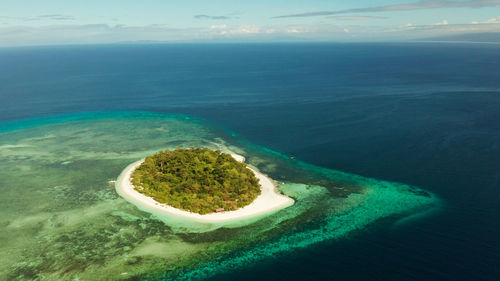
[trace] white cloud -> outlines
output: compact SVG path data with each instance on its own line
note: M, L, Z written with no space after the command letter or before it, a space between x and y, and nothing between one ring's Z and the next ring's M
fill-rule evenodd
M210 28L210 29L215 30L223 30L227 29L227 25L225 24L221 25L212 25Z
M496 16L498 17L487 19L489 20L479 21L472 21L471 24L495 24L500 23L500 16Z
M41 27L17 26L0 28L0 46L44 45L75 44L93 44L112 43L128 41L180 41L192 39L192 34L196 31L184 29L175 29L166 27L144 26L134 26L116 25L112 26L105 24L90 24L88 25L53 25Z
M399 29L409 30L416 29L417 26L415 24L409 23L408 24L400 26Z
M497 16L499 17L489 19L485 22L487 23L500 23L500 16Z
M259 33L261 32L261 28L255 25L242 25L234 31L237 34L246 34Z
M496 17L473 24L451 24L444 20L434 24L422 25L417 25L410 23L400 26L391 27L371 25L367 26L348 24L337 25L333 23L309 24L284 24L264 25L250 24L240 25L226 24L206 25L202 27L190 28L173 28L167 25L127 26L123 25L94 24L88 25L51 25L39 27L21 26L0 26L0 46L41 45L76 44L90 44L145 41L170 42L195 42L216 40L232 42L285 41L388 41L415 40L437 36L471 33L499 32L500 17Z
M438 22L432 25L438 26L441 25L448 25L448 21L447 20L443 20L440 22Z
M265 29L253 24L234 26L229 26L225 24L223 25L214 25L210 26L210 31L217 33L215 34L224 35L235 35L256 34L263 33L267 34L274 33L274 29Z

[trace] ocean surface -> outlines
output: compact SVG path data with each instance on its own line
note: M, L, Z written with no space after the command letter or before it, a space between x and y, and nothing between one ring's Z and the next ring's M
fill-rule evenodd
M500 44L381 43L377 44L317 44L125 45L0 48L0 124L17 120L91 111L148 111L192 115L224 128L253 143L318 166L368 177L413 185L433 193L443 202L438 210L400 220L376 223L339 240L325 241L212 276L214 280L500 280L500 66Z

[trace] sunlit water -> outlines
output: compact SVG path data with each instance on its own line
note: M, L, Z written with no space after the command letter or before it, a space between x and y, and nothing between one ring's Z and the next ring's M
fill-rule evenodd
M217 281L252 280L375 280L379 281L422 280L474 280L497 281L500 274L500 69L500 44L365 43L359 44L173 44L0 48L0 160L2 167L0 181L0 273L0 279L35 279L37 275L59 280L79 276L81 281L101 277L140 279L150 273L154 276L184 272L184 276L204 276ZM222 145L248 156L251 163L282 184L283 191L299 193L301 202L281 213L286 222L280 223L274 217L246 227L182 234L178 223L169 228L119 198L107 182L116 178L126 166L142 156L175 144L155 140L162 133L132 136L121 121L142 117L115 113L79 114L73 113L112 110L152 111L187 114L202 117L203 121L181 115L165 115L183 123L179 145L187 144L186 135L211 140L200 145ZM359 186L373 186L380 182L336 172L331 169L420 187L439 198L438 208L393 215L348 232L341 238L326 239L305 247L283 250L287 237L297 245L305 245L314 240L290 238L313 233L320 241L326 233L315 234L314 229L327 229L332 207L344 204L328 202L352 194L352 200L367 196ZM99 130L103 134L89 137L89 132L78 132L82 118L95 125L104 119L123 124ZM187 249L199 249L203 243L213 244L213 249L192 260ZM179 237L178 244L171 243L167 250L154 240ZM59 128L58 139L45 139L46 145L25 138L50 137ZM178 263L163 263L180 252L187 255ZM119 229L135 228L135 242ZM68 221L63 227L64 215L52 218L52 212L67 212ZM150 252L172 255L164 258L148 258ZM135 130L149 129L153 124L142 122ZM195 132L184 133L189 125L199 124ZM125 253L140 243L142 252ZM238 241L245 229L248 239ZM14 147L24 143L37 147ZM75 227L68 230L71 217Z

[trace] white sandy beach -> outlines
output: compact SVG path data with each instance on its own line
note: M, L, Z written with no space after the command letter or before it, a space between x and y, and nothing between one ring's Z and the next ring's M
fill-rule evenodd
M245 219L266 214L289 206L293 204L294 200L277 192L271 179L251 168L248 168L253 171L259 180L261 187L261 194L250 204L237 210L217 213L212 213L203 215L182 210L160 203L149 197L137 192L131 182L131 176L133 172L144 160L140 160L128 166L122 173L115 184L117 192L128 201L134 204L145 208L157 212L173 215L194 221L206 223L215 223L233 221L241 219ZM244 162L245 159L242 155L231 154L237 161Z

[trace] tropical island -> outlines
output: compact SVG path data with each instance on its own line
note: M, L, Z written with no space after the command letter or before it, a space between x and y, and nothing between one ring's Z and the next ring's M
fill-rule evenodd
M128 166L122 173L116 183L117 192L127 200L142 209L154 213L158 212L190 219L200 222L222 222L257 216L284 208L293 204L292 199L277 192L272 180L244 163L244 157L206 148L192 148L186 149L178 148L174 150L165 150L158 152Z
M205 148L192 148L188 149L164 150L146 158L144 162L132 173L132 180L135 190L161 203L167 204L173 207L195 213L204 214L220 211L229 211L238 209L249 204L256 199L261 192L259 182L252 171L243 163L237 161L229 154Z

